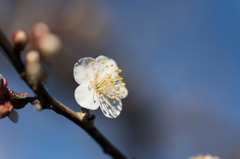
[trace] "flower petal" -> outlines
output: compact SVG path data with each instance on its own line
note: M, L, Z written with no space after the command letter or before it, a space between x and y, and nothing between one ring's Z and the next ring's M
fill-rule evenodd
M114 99L111 98L107 96L102 96L104 97L99 97L100 103L100 107L104 115L109 118L116 118L120 113L122 109L122 104L121 99L117 97Z
M120 89L121 95L123 96L120 96L121 98L122 99L127 97L128 95L128 90L125 86L121 86Z
M96 61L95 60L94 58L90 57L84 57L86 58L81 58L76 64L75 62L74 69L74 74L73 72L75 80L78 84L81 84L93 79L94 79L94 73L92 65L92 62Z
M95 68L99 68L100 71L98 75L98 78L102 78L107 75L112 74L114 76L118 73L114 71L118 68L118 67L115 61L112 59L102 55L101 55L97 57L95 61ZM103 64L102 62L105 61L107 62ZM104 69L104 71L102 71L100 70Z
M92 110L96 110L99 106L100 105L97 97L96 94L95 90L92 88L90 84L83 84L79 86L78 86L75 91L75 98L78 104L84 108Z
M16 110L15 112L14 108L10 113L8 117L9 117L9 118L13 123L17 123L18 121L19 116L17 112Z

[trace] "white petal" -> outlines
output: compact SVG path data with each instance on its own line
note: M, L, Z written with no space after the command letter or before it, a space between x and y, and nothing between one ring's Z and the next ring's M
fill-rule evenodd
M19 116L17 112L13 109L10 113L10 115L8 116L10 120L14 123L17 123L18 121Z
M116 118L120 113L122 109L122 104L121 99L117 97L114 99L111 98L106 96L101 97L103 98L99 98L100 100L100 107L104 115L109 118Z
M100 55L102 56L98 56L95 61L95 65L96 63L95 67L99 68L100 72L98 75L98 78L102 78L107 75L110 74L112 74L114 76L118 73L114 71L118 68L118 67L116 63L113 59L107 58L109 57L104 56ZM106 63L104 64L101 63L104 61L106 61ZM103 69L104 69L104 71L100 71ZM110 65L112 64L113 66Z
M97 97L96 94L95 90L92 88L90 84L89 85L87 84L83 84L79 86L78 86L75 91L75 98L78 104L84 108L92 110L96 110L99 106L100 105Z
M121 95L122 95L121 99L126 98L128 95L128 90L125 86L121 86L120 89ZM121 92L125 91L124 92L124 93Z
M94 62L95 59L94 59L90 57L84 57L86 58L81 58L76 64L75 62L74 69L74 75L75 81L79 84L81 84L90 81L88 80L93 80L94 78L94 73L93 69L92 62ZM86 75L87 73L87 77Z

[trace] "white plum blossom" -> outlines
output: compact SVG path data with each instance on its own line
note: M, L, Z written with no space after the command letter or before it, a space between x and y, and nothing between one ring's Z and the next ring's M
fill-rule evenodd
M105 56L100 56L95 59L91 57L85 57L80 59L74 66L74 76L75 80L79 85L75 91L75 98L78 104L84 108L92 110L96 110L100 106L103 113L106 117L112 118L116 118L120 113L122 109L122 104L121 99L125 98L128 94L128 90L126 89L125 84L122 80L124 79L118 74L123 70L119 69L115 61Z
M219 159L219 157L209 155L203 156L204 155L200 155L198 156L197 156L189 158L190 159Z

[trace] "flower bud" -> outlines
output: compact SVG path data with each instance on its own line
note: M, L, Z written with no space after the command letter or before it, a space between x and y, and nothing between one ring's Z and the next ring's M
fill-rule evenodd
M40 56L38 52L34 50L33 50L29 52L28 52L25 59L26 63L26 68L27 78L30 83L34 86L34 88L35 90L38 82L39 81L40 81L44 79L44 74L42 66L40 62Z
M60 50L61 46L61 42L59 38L57 36L50 32L50 30L47 24L40 22L39 22L32 27L31 36L31 40L32 48L38 51L39 51L40 55L41 55L41 59L48 61L50 59Z
M24 50L25 47L28 41L28 39L27 35L24 31L20 30L19 30L15 32L14 32L12 36L12 42L14 46L14 50L15 49L20 52L20 51Z
M42 22L39 22L35 24L32 28L31 35L34 41L37 39L35 38L40 38L42 35L47 34L51 31L50 30L47 24L46 24Z
M44 35L40 40L39 38L38 48L40 51L43 58L46 59L50 58L54 55L60 50L61 46L61 42L60 40L56 35L52 34L48 34Z
M1 119L9 115L11 112L13 108L13 107L10 102L6 102L2 100L0 102L0 119Z
M218 159L220 158L216 156L206 155L207 156L201 155L197 155L199 156L192 157L188 159Z
M26 57L25 61L26 59L26 72L29 77L37 78L38 80L38 78L41 73L41 65L39 59L40 61L40 59L39 55L37 51L29 51L31 52L27 53Z
M29 52L28 52L25 58L25 62L28 63L38 63L40 60L40 56L38 52L34 50L33 50Z
M0 99L2 94L3 95L6 90L7 85L7 81L0 73Z

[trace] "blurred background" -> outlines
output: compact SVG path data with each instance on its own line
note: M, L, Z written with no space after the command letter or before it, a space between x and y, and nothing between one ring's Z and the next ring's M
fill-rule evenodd
M100 110L90 112L96 115L95 126L117 147L130 158L147 159L159 158L164 159L183 159L200 154L209 154L216 155L223 159L240 159L240 153L240 83L240 62L240 1L236 0L224 1L193 1L133 0L129 1L93 0L89 1L79 0L23 0L19 1L9 0L0 0L0 26L9 38L15 30L21 29L29 33L33 24L40 21L47 23L53 32L61 38L63 46L61 51L55 59L47 65L48 77L46 84L49 91L52 95L63 103L76 111L80 111L81 107L75 102L74 91L77 86L73 78L73 65L80 57L105 55L115 59L123 71L122 75L129 91L129 96L123 102L123 110L117 119L107 119ZM100 146L87 134L83 130L66 119L49 110L38 112L29 104L23 109L19 110L19 122L15 125L7 118L0 120L0 159L29 159L56 158L60 159L75 158L109 159L110 157L104 154ZM8 81L8 87L20 93L26 92L33 96L32 92L20 78L6 57L0 54L0 72Z

